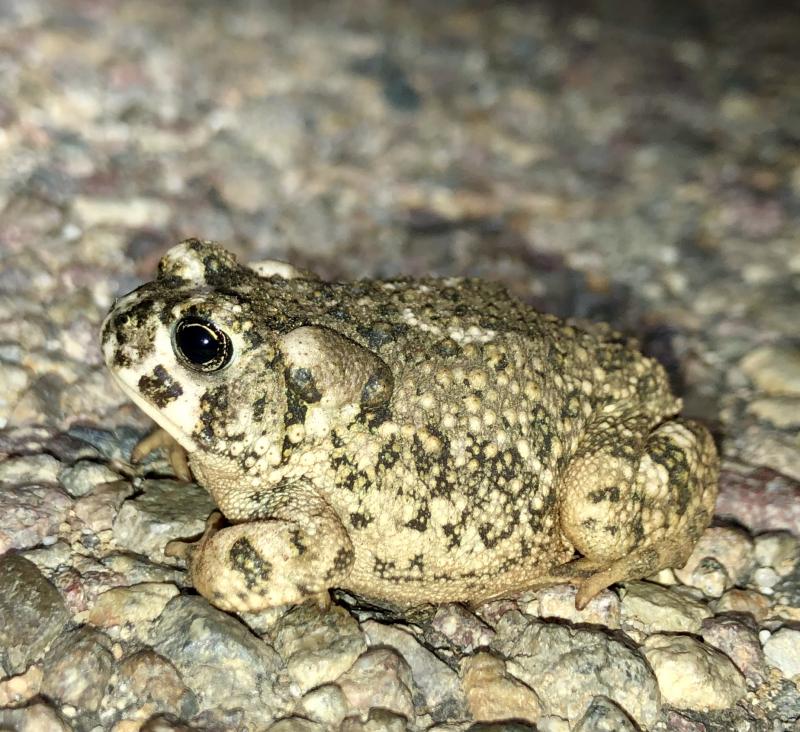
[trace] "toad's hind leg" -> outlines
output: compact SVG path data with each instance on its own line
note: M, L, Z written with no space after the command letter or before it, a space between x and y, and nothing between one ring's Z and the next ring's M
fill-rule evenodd
M584 558L558 568L555 573L579 584L576 605L582 607L601 590L616 582L648 576L664 568L684 566L698 537L711 521L717 491L718 459L713 441L707 429L697 422L675 419L664 423L648 434L642 419L616 422L602 421L589 430L582 447L570 463L562 487L561 528Z

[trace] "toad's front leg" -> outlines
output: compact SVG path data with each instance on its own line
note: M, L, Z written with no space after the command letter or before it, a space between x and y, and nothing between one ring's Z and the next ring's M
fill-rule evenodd
M304 487L294 491L284 487L275 500L265 502L265 510L268 514L251 521L207 532L192 551L190 574L195 588L213 604L226 611L254 612L285 604L295 604L325 596L329 588L339 585L348 575L354 559L353 547L345 528L332 509L320 498Z

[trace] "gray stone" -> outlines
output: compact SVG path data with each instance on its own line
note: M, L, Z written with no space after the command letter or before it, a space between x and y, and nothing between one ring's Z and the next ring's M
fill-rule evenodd
M119 474L104 465L88 460L82 460L60 472L59 480L67 493L73 497L84 496L101 484L119 480Z
M273 629L274 646L285 662L289 673L302 694L311 689L335 680L350 667L367 646L367 642L354 619L342 607L332 606L325 612L310 603L293 608L280 619Z
M0 664L6 674L15 674L24 671L30 663L39 659L69 620L69 614L59 593L32 562L18 555L8 554L0 558Z
M90 712L97 712L105 691L106 685L111 675L114 662L110 639L99 631L85 627L63 633L53 644L43 662L42 692L45 696L57 700L63 705L71 705L75 708Z
M788 627L783 627L771 635L764 644L764 652L768 663L772 666L778 668L785 677L792 679L800 675L800 630Z
M207 492L195 484L169 480L149 480L142 483L143 494L122 504L113 525L114 538L117 545L159 560L165 560L164 548L171 540L188 539L199 535L204 531L206 517L216 508Z
M638 732L637 727L619 706L606 697L598 696L593 699L586 712L574 727L574 732Z
M72 503L71 499L53 484L35 484L20 486L4 486L0 493L0 514L3 518L0 528L0 555L11 549L22 549L32 547L48 541L55 541L60 525L65 518Z
M595 696L606 696L616 703L640 725L647 727L654 725L660 710L660 696L656 679L644 659L632 649L602 631L568 627L560 624L529 621L519 613L511 611L503 616L496 629L498 634L491 646L508 659L506 665L508 671L536 691L545 713L560 716L574 723L583 715Z
M657 631L678 632L699 632L702 621L712 614L705 605L669 588L648 582L626 582L621 591L621 617L622 627L627 629L631 628L648 633Z
M465 701L457 673L430 651L421 645L412 634L399 627L371 621L362 624L362 629L366 633L370 646L389 646L397 650L403 657L411 668L414 687L414 702L417 710L429 714L435 722L461 718L466 714Z
M212 607L202 598L190 596L177 596L169 602L151 632L153 648L175 665L188 688L196 695L200 710L243 711L256 723L267 724L289 710L288 687L280 680L285 668L279 656L271 646L254 636L236 619Z
M104 728L108 729L121 720L144 720L156 713L167 713L184 718L189 718L197 712L197 702L193 693L186 687L174 665L149 648L134 653L115 664L114 671L103 697L99 714L100 721Z
M664 702L681 709L705 710L730 708L746 694L745 678L728 657L716 649L702 643L689 635L668 635L657 634L649 637L645 642L642 651L656 675Z
M703 621L701 631L704 641L727 655L744 675L749 685L756 688L765 680L767 671L764 654L755 628L748 625L735 616L720 615Z

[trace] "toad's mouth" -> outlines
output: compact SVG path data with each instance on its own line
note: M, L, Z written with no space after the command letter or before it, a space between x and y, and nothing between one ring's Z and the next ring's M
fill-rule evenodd
M131 400L138 407L180 444L180 445L188 454L198 450L195 441L162 412L157 409L149 402L135 389L131 386L115 371L111 370L114 381Z

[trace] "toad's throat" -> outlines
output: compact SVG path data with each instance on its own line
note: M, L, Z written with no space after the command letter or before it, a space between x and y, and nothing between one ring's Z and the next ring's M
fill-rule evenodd
M181 429L161 411L144 399L141 394L118 375L115 371L111 370L114 380L128 397L148 416L175 439L188 454L197 450L197 446L194 440Z

